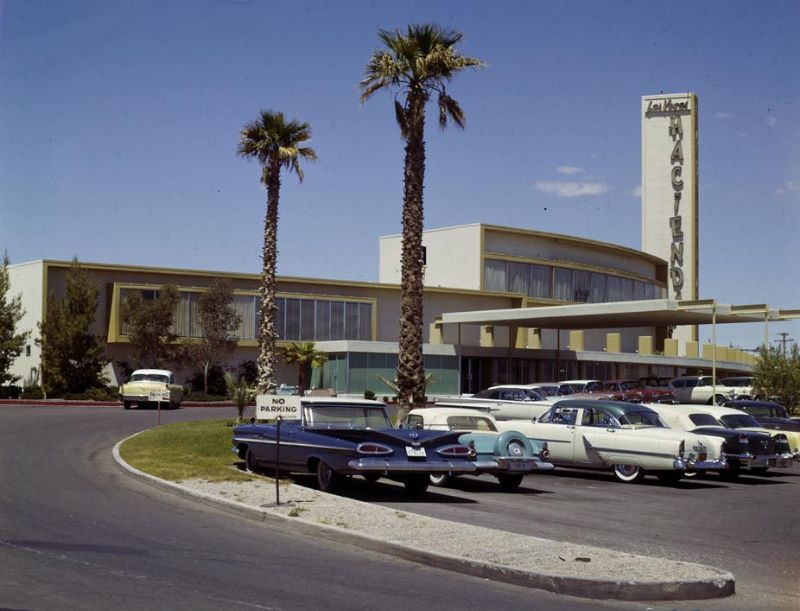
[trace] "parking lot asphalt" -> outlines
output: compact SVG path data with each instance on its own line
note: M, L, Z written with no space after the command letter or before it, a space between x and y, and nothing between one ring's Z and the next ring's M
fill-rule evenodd
M735 482L724 482L714 475L686 481L667 487L651 476L639 484L620 484L610 473L560 468L553 472L527 476L516 493L501 492L491 476L457 478L452 487L435 489L423 498L410 500L395 486L369 487L357 481L347 495L391 508L528 535L614 549L644 555L684 560L723 568L736 575L736 598L702 605L722 609L799 609L800 593L800 515L800 463L786 469L772 469L762 476L743 475Z

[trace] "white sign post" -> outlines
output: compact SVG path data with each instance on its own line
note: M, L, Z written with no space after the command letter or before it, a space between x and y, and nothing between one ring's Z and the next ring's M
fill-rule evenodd
M160 421L161 401L170 401L171 396L169 390L156 390L154 391L150 391L148 397L149 402L155 401L157 404L157 425L160 425Z
M301 415L301 397L292 395L256 395L256 420L273 420L279 417L286 419L300 419Z

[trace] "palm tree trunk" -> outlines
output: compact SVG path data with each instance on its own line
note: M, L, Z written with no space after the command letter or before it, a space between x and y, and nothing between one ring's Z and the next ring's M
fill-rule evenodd
M422 349L423 305L423 285L422 236L424 215L423 210L423 192L425 165L424 125L425 121L424 109L425 99L424 93L412 91L409 95L407 115L408 121L408 132L405 150L404 194L402 221L401 296L400 328L397 383L398 387L398 417L402 422L410 408L424 405L424 369Z
M263 264L261 294L259 336L258 375L258 393L269 393L276 388L276 355L277 333L275 329L275 321L277 309L276 298L276 275L278 208L280 189L280 165L276 156L270 162L267 184L267 207L265 219L263 253L262 251Z

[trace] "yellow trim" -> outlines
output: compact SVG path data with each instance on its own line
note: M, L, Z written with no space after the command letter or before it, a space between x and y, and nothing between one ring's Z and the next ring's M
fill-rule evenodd
M481 291L485 291L485 262L486 258L485 255L486 251L485 246L485 232L486 230L484 225L480 223L479 228L479 268L478 272L480 277L479 280L479 288Z
M217 278L221 277L233 279L249 280L260 283L261 275L236 272L209 271L173 268L166 268L81 262L81 266L90 269L101 271L115 271L141 273L167 274L208 278ZM399 284L314 278L308 278L289 276L276 276L277 283L295 283L316 286L346 287L399 292L400 288ZM472 289L426 286L424 292L431 293L461 295L481 295L484 291ZM41 260L52 267L69 268L70 262L61 260ZM171 283L169 281L154 283L158 286ZM253 290L258 293L258 288Z

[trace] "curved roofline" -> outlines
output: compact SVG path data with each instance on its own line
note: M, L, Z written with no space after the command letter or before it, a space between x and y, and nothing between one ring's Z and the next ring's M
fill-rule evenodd
M478 223L483 229L488 230L547 238L547 239L558 240L569 243L582 246L591 246L612 252L629 256L635 256L639 258L653 263L666 265L667 261L645 252L628 247L586 238L582 238L563 234L489 224Z

